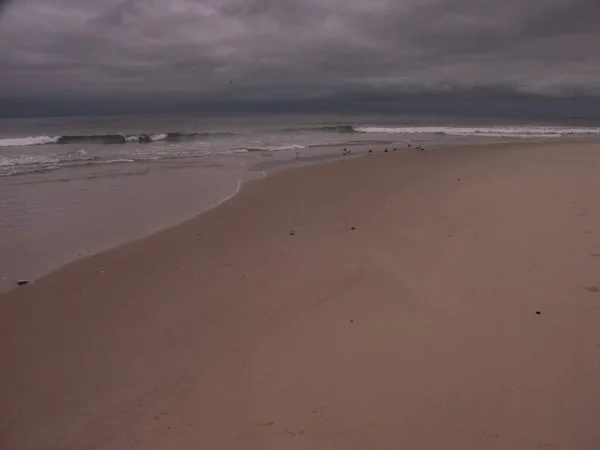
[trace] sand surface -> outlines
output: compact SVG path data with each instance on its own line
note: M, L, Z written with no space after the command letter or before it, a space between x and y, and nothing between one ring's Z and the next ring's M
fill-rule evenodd
M600 143L448 149L403 154L388 153L284 171L248 185L230 201L182 225L73 264L31 285L0 295L0 449L211 449L387 449L502 450L539 449L598 450L600 441Z

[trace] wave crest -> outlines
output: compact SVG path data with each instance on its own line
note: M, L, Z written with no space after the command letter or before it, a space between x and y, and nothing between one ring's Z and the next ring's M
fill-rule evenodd
M191 133L169 132L170 133L148 134L144 133L131 135L119 134L79 135L43 136L0 139L0 147L17 147L38 145L55 144L65 145L68 144L102 144L106 145L136 143L149 143L159 141L168 141L172 142L191 141L198 139L205 138L229 136L235 135L231 133Z
M566 136L579 135L591 135L600 134L600 128L580 128L558 127L525 126L489 127L455 127L445 126L439 127L417 126L412 127L406 126L398 127L360 127L355 130L361 133L409 134L429 134L453 136L494 137L523 138L558 138Z
M41 136L34 136L36 137L13 138L4 139L0 139L0 147L11 147L28 146L41 145L55 143L58 141L59 137Z

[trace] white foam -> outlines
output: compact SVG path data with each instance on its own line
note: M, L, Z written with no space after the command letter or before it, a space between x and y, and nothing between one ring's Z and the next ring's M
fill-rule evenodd
M47 164L54 164L59 162L59 158L54 157L22 155L18 155L20 156L12 157L0 158L0 167L5 167L26 165Z
M68 153L66 156L67 159L77 159L84 158L87 154L87 152L83 149L81 149Z
M303 145L296 144L293 144L289 145L277 146L271 147L272 151L276 151L293 150L297 150L307 148Z
M558 127L520 126L494 127L451 127L447 126L441 127L414 127L403 126L399 127L357 127L356 131L364 133L409 134L438 134L454 136L508 137L521 138L556 138L573 135L591 135L600 134L600 128L580 128Z
M138 161L143 162L166 160L173 160L183 158L192 158L209 156L211 152L205 151L195 151L191 150L175 151L170 150L162 151L156 151L156 149L151 150L145 147L144 147L126 152L121 155L125 160L131 159L136 162Z
M125 163L132 163L136 161L132 159L119 158L121 159L115 159L103 161L102 164Z
M246 149L230 149L232 150L227 150L219 152L219 154L224 155L237 154L241 154L248 153L248 150Z
M0 139L0 147L17 147L21 146L42 145L46 144L55 143L58 141L59 137L41 136L37 136L35 137L14 138L6 139Z
M244 150L252 151L250 150L257 151L268 151L272 152L281 151L297 150L306 148L307 147L302 145L296 144L288 144L284 145L263 146L249 147Z
M167 138L167 134L165 133L161 133L163 134L159 134L151 136L151 140L154 141L159 141L164 140Z

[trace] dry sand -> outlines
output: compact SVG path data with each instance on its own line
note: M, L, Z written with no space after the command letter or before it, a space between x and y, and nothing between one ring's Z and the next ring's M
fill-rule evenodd
M39 281L0 296L0 449L41 449L345 449L503 449L600 449L600 291L600 144L591 143L451 149L402 154L389 153L284 171L245 187L236 198L180 226L71 265Z

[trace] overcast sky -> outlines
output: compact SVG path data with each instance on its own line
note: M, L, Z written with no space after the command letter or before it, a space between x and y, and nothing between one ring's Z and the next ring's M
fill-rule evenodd
M189 98L306 99L371 93L381 96L420 92L437 93L492 91L563 98L600 95L600 0L15 0L6 4L0 22L0 98L21 99L50 98L116 98L123 97L179 99Z

